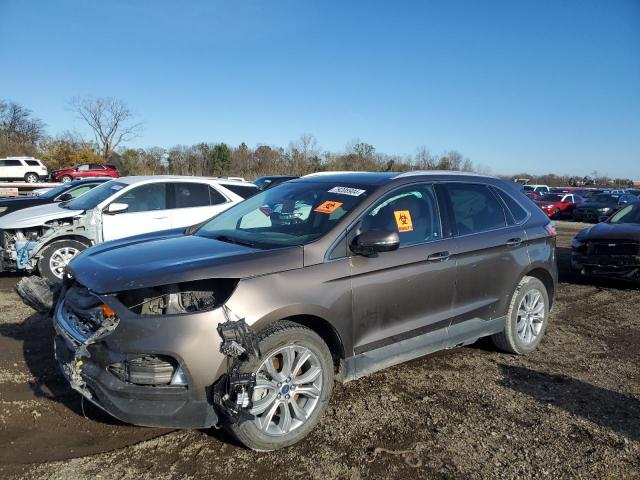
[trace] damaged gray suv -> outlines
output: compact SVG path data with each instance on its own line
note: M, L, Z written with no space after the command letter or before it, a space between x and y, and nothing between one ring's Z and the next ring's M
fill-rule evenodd
M435 351L473 343L481 337L490 336L501 350L522 355L536 349L544 334L556 288L555 231L544 213L518 191L513 184L482 176L436 172L403 173L339 173L310 175L269 189L199 225L113 241L89 248L70 263L54 314L56 358L71 386L86 398L122 421L144 426L201 428L223 425L245 445L255 450L274 450L302 440L318 422L330 398L335 379L347 381Z

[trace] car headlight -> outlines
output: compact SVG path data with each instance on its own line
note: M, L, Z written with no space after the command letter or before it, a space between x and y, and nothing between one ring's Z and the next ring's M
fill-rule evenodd
M607 212L611 210L611 207L602 207L604 208L599 208L598 211L601 212Z

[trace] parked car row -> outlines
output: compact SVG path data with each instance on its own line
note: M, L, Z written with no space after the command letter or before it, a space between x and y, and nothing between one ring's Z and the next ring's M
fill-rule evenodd
M627 204L636 201L640 198L632 190L626 189L619 190L615 189L591 189L570 187L564 188L558 187L552 188L542 185L525 185L522 192L532 200L552 219L568 218L576 221L589 222L597 222L605 219Z
M555 296L557 280L555 228L549 218L512 183L478 175L435 172L385 173L354 172L311 175L296 179L276 179L261 186L232 180L185 177L126 177L105 182L75 199L18 210L0 218L6 263L37 269L62 285L53 303L55 357L70 386L90 401L124 422L154 427L201 428L223 425L244 445L257 450L271 450L298 443L316 426L329 401L335 380L348 381L425 354L490 337L498 348L517 355L534 351L543 338ZM584 275L617 275L629 279L638 277L640 237L634 232L640 221L640 201L625 206L606 221L580 233L573 242L572 267Z
M187 227L203 221L240 202L258 190L253 183L194 177L150 176L146 177L126 177L105 181L101 179L73 181L37 197L0 200L0 209L7 208L0 218L0 271L38 271L42 277L53 283L61 280L66 266L77 254L91 246L106 241L156 231ZM22 203L38 205L20 209Z

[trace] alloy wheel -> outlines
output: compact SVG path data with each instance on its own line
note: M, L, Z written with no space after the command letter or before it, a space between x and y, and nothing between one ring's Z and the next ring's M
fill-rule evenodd
M250 411L255 417L253 421L259 430L269 435L278 436L286 435L304 424L311 415L318 405L323 387L322 366L318 357L309 349L301 345L293 344L281 348L269 354L257 370L256 375L256 385L253 396L253 404Z
M65 268L71 259L75 257L79 252L79 250L73 247L63 247L54 251L49 261L49 267L52 273L58 278L62 279Z
M545 319L545 301L541 292L535 288L527 292L522 299L518 308L516 327L517 334L521 341L528 345L534 342L542 330Z

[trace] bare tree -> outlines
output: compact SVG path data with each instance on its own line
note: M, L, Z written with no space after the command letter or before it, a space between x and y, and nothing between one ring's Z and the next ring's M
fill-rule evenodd
M70 107L93 131L96 141L100 147L100 154L106 162L112 153L122 142L130 140L138 136L142 128L142 123L133 123L134 115L126 103L122 100L109 97L95 97L74 97L70 102Z

